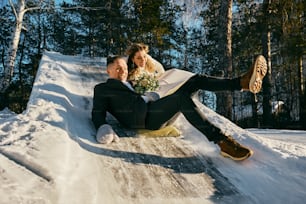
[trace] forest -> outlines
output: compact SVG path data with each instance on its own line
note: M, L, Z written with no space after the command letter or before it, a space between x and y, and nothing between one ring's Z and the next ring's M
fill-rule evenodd
M262 91L255 95L245 92L222 92L214 94L206 91L202 91L198 93L202 103L228 118L243 127L283 128L300 129L306 129L306 69L306 31L305 20L306 1L302 0L177 0L74 0L67 1L45 0L4 0L0 6L0 49L1 53L0 66L0 110L7 108L17 113L21 113L26 108L40 60L44 50L59 52L65 55L71 55L93 57L105 57L115 54L124 54L127 47L134 42L142 42L150 46L150 55L162 63L165 69L176 68L187 70L191 72L223 77L236 77L248 70L257 55L262 54L267 58L268 72L264 79Z

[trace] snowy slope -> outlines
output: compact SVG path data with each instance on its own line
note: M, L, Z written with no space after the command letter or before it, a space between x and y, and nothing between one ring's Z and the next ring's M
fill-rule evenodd
M199 103L198 104L210 120L232 134L238 140L254 149L255 153L248 161L235 162L220 156L217 147L210 143L181 116L175 124L183 133L183 138L162 138L122 137L120 142L105 146L96 143L94 137L95 131L90 120L93 89L94 85L106 79L104 59L90 59L74 56L65 56L58 53L44 52L27 110L22 114L16 115L4 109L0 114L0 204L13 203L93 203L230 203L303 203L306 198L306 132L300 131L251 129L243 130Z

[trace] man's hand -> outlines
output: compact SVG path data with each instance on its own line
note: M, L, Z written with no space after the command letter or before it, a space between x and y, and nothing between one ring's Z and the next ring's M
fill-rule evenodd
M160 99L160 97L158 93L154 92L145 92L144 94L148 99L148 101L155 101L159 99Z
M108 124L102 124L97 131L96 138L97 141L102 144L109 144L113 142L119 142L119 140L120 140L118 136L114 131L112 127Z

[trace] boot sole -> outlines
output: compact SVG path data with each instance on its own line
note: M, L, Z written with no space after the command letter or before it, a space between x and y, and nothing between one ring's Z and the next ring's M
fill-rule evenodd
M241 161L246 159L253 155L253 151L249 149L249 153L247 154L243 157L234 157L230 155L225 152L222 152L221 150L220 154L224 157L229 158L235 161Z
M253 71L249 84L249 88L250 92L254 93L255 94L259 92L261 90L262 86L262 81L265 76L267 72L267 63L264 57L265 56L259 55L256 59L253 66Z

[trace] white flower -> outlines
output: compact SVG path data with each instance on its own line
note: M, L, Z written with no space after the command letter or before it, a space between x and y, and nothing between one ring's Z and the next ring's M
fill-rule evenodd
M140 93L138 94L143 94L147 91L154 91L158 89L159 87L159 83L157 79L151 75L144 73L143 74L136 78L135 79L133 82L133 86L135 90L135 92Z

